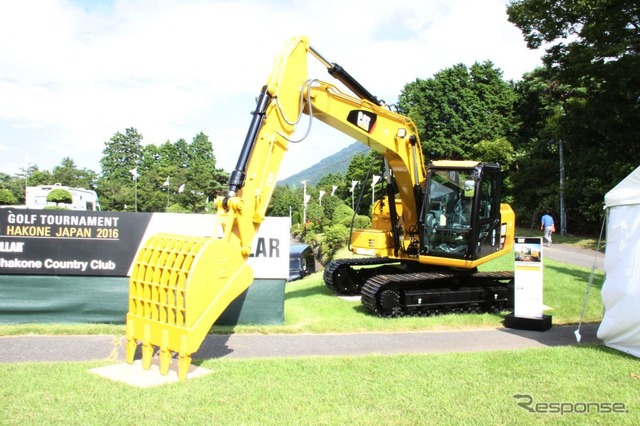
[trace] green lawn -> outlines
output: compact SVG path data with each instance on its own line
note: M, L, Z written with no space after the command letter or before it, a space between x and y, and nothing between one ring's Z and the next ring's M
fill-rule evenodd
M0 424L107 424L111 425L154 424L344 425L523 424L636 424L640 424L640 364L638 359L598 345L474 353L243 360L215 359L196 361L214 373L190 381L141 390L107 380L87 371L110 362L0 364ZM232 328L214 327L213 332L256 333L331 333L460 329L500 327L504 314L466 315L448 315L433 317L382 319L365 314L357 301L347 300L329 294L319 273L287 285L285 307L286 323L280 326L239 326ZM578 323L591 270L545 260L545 301L555 325ZM46 333L55 334L101 333L124 334L123 326L91 325L0 326L0 334ZM603 317L599 292L604 276L597 272L584 321L597 322ZM513 269L512 260L506 257L488 264L485 269Z
M202 362L201 366L214 370L212 374L188 381L154 388L140 389L107 380L87 370L107 363L0 364L0 424L121 425L148 424L187 425L212 424L235 425L402 425L469 424L485 425L544 424L550 421L560 424L605 424L632 425L640 422L640 364L636 358L600 346L583 346L457 354L450 354L239 360L212 359ZM589 413L549 413L555 405L566 411L585 411L587 403L599 403L589 405ZM622 413L611 413L614 402L616 409ZM610 411L599 415L597 410Z

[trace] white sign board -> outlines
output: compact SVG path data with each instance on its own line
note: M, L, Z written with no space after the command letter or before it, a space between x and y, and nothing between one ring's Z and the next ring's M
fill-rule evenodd
M253 240L252 249L252 253L249 259L249 263L254 272L254 277L262 279L288 279L289 273L290 219L287 217L267 217L260 227L259 231Z
M528 318L542 318L543 314L543 283L542 238L516 237L514 242L515 254L515 275L514 312L515 317Z
M253 239L252 248L252 253L249 259L249 265L253 268L255 279L289 279L289 237L290 221L289 217L267 217L260 227L259 231ZM156 233L168 233L201 237L212 237L215 231L216 215L191 214L154 213L140 242L139 250L147 239Z

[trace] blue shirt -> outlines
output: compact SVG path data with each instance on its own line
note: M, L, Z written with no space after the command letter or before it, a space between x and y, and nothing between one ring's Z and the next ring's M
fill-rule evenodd
M554 220L553 219L550 215L546 214L542 216L541 220L541 224L545 227L549 227L553 225L554 224Z

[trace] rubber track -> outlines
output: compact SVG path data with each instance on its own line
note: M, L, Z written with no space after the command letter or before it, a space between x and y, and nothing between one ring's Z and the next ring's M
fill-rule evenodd
M487 272L461 273L426 272L424 273L412 273L392 275L380 275L370 278L364 285L361 290L361 301L363 306L367 312L380 316L385 316L389 314L378 309L377 296L383 287L391 284L395 284L400 286L419 283L423 283L421 287L428 288L430 284L435 284L439 281L448 281L453 279L462 278L466 280L476 280L480 281L489 280L496 282L503 280L512 280L514 277L514 273L509 271L491 271ZM465 312L465 309L458 308L455 312ZM440 312L446 312L448 308L444 307ZM475 309L468 308L468 312L473 312ZM404 316L409 312L403 312Z
M324 270L323 279L326 287L336 293L343 294L344 292L338 290L335 285L335 277L337 277L337 273L342 268L350 269L353 266L363 266L378 265L396 262L398 261L385 257L383 258L358 258L340 259L331 261Z

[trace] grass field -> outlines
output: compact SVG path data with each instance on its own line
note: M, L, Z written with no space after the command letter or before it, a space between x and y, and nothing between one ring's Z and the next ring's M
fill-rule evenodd
M214 373L190 381L141 390L107 380L87 370L107 363L0 364L0 424L113 425L154 424L181 425L217 424L230 425L426 425L439 424L510 425L545 424L551 421L558 424L601 424L634 425L640 421L640 365L636 359L613 350L597 346L582 346L478 353L421 355L239 360L211 359L201 363Z
M638 359L596 344L583 346L472 353L347 357L307 357L292 359L258 359L252 360L210 359L197 362L214 373L191 381L142 390L106 380L89 372L90 368L107 365L111 362L0 364L0 424L106 424L113 425L152 424L191 425L199 424L250 425L369 425L494 424L499 425L556 423L561 424L640 424L640 363ZM356 301L336 297L326 290L319 273L287 285L285 308L286 323L280 326L259 326L213 327L216 333L338 333L384 331L442 330L500 327L504 314L448 315L434 317L382 319L365 314ZM545 290L544 300L555 324L576 324L580 318L590 270L545 260L544 272ZM0 334L124 334L123 326L93 325L22 325L0 327ZM602 306L599 294L604 275L597 272L585 316L585 322L596 322L602 319ZM513 268L512 260L503 258L485 267L496 270Z

